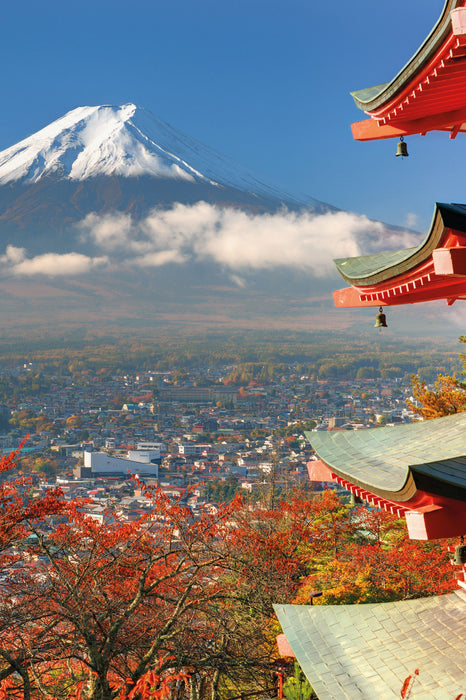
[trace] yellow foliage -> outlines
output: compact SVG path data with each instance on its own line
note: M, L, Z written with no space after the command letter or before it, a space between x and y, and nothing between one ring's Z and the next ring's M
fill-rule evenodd
M425 419L429 419L454 414L466 410L466 391L460 383L454 376L444 375L438 375L437 379L430 390L426 385L418 376L412 375L411 379L414 398L420 405L407 401L407 405L411 410Z

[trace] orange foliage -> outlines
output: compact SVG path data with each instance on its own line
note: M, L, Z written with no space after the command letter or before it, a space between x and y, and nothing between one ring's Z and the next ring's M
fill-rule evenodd
M296 603L305 604L314 590L323 591L323 596L317 599L316 604L349 604L392 601L440 594L455 590L457 584L446 547L441 541L425 542L409 540L405 524L394 516L381 510L359 507L352 512L350 537L340 539L343 545L338 553L322 550L323 555L315 563L314 570L305 578L295 599ZM344 530L344 519L340 527Z
M407 402L408 407L415 413L421 416L425 419L430 419L454 414L466 410L466 391L460 383L455 377L446 375L438 375L437 379L431 389L427 388L426 384L416 376L413 375L411 379L413 393L414 397L418 403Z

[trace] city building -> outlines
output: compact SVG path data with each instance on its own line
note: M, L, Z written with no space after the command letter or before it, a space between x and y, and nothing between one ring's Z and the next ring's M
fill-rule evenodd
M84 452L84 467L78 467L79 472L79 478L99 477L108 476L126 478L130 475L147 476L154 478L158 478L160 459L160 452L155 450L153 451L139 451L133 450L128 452L128 457L118 457L112 456L105 452Z

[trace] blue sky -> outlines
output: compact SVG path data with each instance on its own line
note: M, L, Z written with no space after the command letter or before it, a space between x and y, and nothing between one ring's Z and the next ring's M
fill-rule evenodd
M295 195L301 192L342 208L395 224L428 229L435 200L465 202L463 171L466 135L451 142L444 133L408 138L409 159L395 159L396 141L354 143L349 124L364 117L354 105L348 92L390 80L415 51L439 17L444 0L393 0L389 3L375 3L368 0L335 3L313 0L112 0L83 0L79 3L45 0L41 3L25 0L2 6L1 77L0 148L6 148L77 106L134 102L247 167L252 174Z

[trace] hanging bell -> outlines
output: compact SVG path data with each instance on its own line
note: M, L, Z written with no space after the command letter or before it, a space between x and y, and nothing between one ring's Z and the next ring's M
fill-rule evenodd
M379 306L379 312L376 317L375 328L382 328L382 327L386 328L387 326L386 320L386 316L383 312L383 308Z
M409 155L407 149L407 145L404 141L404 139L402 135L397 145L397 148L396 157L400 156L403 157L408 157Z
M464 566L462 565L466 563L466 545L456 545L455 549L453 561L455 565L460 566Z

